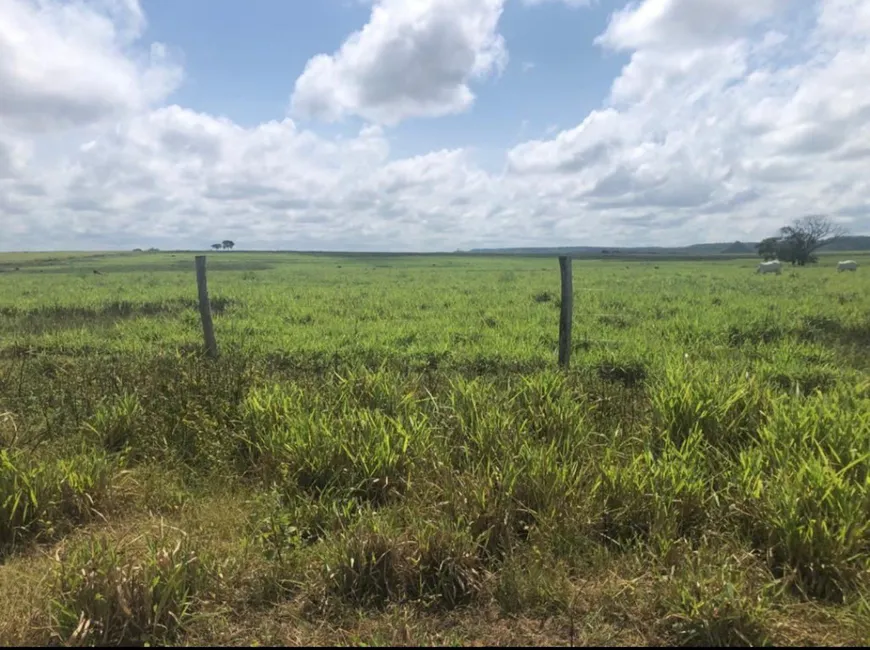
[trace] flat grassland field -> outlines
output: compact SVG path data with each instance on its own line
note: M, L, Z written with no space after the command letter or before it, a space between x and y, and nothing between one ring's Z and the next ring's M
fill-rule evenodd
M866 643L870 634L870 257L840 254L807 268L785 268L781 276L754 274L757 261L575 261L572 369L558 370L559 269L555 258L244 253L209 254L208 281L220 358L204 358L193 253L0 255L0 642L6 644L604 644L733 645ZM836 273L836 260L857 259L858 272Z

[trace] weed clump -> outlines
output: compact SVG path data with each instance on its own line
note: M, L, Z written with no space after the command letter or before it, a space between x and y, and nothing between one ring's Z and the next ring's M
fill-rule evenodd
M131 450L136 441L137 430L141 423L144 413L141 403L135 395L129 394L123 394L117 399L100 404L90 423L86 423L87 428L98 437L101 445L107 452L114 453Z
M409 585L408 592L410 597L425 600L434 606L450 609L471 604L482 590L484 570L477 555L475 542L467 532L448 529L435 529L416 541L416 546L411 557L411 563L413 568L412 581Z
M237 457L246 469L252 470L268 481L290 482L309 494L317 495L332 489L347 490L357 498L380 506L403 492L407 485L416 459L425 455L429 442L428 428L425 419L420 417L391 417L378 410L362 408L350 409L346 401L338 413L328 411L316 413L308 412L301 407L299 393L282 395L279 390L271 389L265 392L253 392L243 406L244 431L237 435Z
M713 494L712 482L703 439L696 433L679 447L667 441L658 457L648 450L628 461L620 461L611 452L606 455L592 494L592 502L595 508L592 529L606 545L625 548L658 540L700 539L710 521L710 506Z
M734 470L735 500L745 532L756 548L767 558L773 571L808 597L841 603L870 577L870 559L865 552L870 539L870 526L866 514L870 509L870 492L867 487L870 473L870 411L860 386L829 396L818 393L801 402L783 398L775 404L771 418L761 431L760 445L742 453Z
M644 364L639 362L603 362L597 366L597 373L599 378L604 381L621 384L628 388L633 388L642 384L647 379L647 370Z
M732 559L723 564L717 559L700 557L693 553L681 574L667 581L661 604L662 616L657 627L670 644L682 647L755 647L771 645L771 640L765 624L766 613L762 598L748 586L745 570L735 566Z
M711 446L723 452L731 454L749 444L757 435L758 430L765 422L769 397L754 380L734 374L724 376L708 366L693 368L687 365L673 364L667 368L664 378L652 391L651 399L653 408L654 420L659 429L674 445L680 445L697 430Z
M809 394L819 391L828 391L837 384L837 375L833 370L825 367L815 367L813 368L801 368L790 372L781 370L773 370L768 375L768 381L780 391L798 394Z
M352 605L380 609L391 603L417 602L429 609L452 609L471 604L483 590L484 570L476 552L477 546L470 535L445 523L445 527L426 526L425 530L416 533L404 532L385 522L365 518L332 545L326 554L324 566L326 593Z
M388 602L400 600L403 595L407 568L401 542L377 530L356 531L346 538L337 551L334 565L326 564L327 582L330 591L345 601L357 605L380 608L384 607Z
M775 343L786 337L788 333L786 327L781 323L777 321L767 320L760 320L741 325L733 325L729 327L727 334L727 340L731 346L738 347L750 344L754 345Z
M112 482L118 467L109 457L98 453L77 455L73 457L41 461L21 452L0 450L0 557L11 552L22 543L55 538L74 526L91 521L108 503L112 495Z
M58 595L52 603L53 635L60 643L78 645L126 645L163 644L175 639L192 617L197 597L208 587L209 569L184 537L174 542L164 535L149 539L144 553L138 556L122 545L105 537L92 539L69 550L61 560L56 575Z

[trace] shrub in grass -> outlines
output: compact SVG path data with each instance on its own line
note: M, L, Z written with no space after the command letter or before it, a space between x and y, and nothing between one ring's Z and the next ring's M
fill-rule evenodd
M196 355L159 357L141 366L130 368L123 366L118 371L126 373L125 382L135 387L146 418L139 428L139 454L153 458L168 458L194 470L212 470L226 465L230 455L230 446L225 443L230 436L229 428L238 418L243 400L254 380L254 374L246 354L234 354L232 349L226 349L221 358L206 364Z
M797 394L810 394L817 391L824 391L829 390L836 385L838 374L835 369L827 366L813 367L802 366L787 368L778 367L767 370L764 376L767 382L782 392Z
M642 384L646 380L648 373L646 366L643 362L628 360L612 360L599 363L596 367L598 378L604 381L621 384L627 388L633 388Z
M234 437L234 445L235 459L241 471L252 471L263 477L275 476L283 460L287 428L295 421L303 417L304 410L301 389L291 386L270 385L251 390L241 405L240 419Z
M125 451L131 461L176 459L192 469L210 469L223 460L227 436L223 434L228 424L236 418L238 409L253 376L245 354L234 357L231 352L213 363L203 363L199 355L163 354L149 358L131 348L118 356L81 356L63 367L57 376L44 376L29 364L22 364L20 394L16 401L25 420L41 422L41 435L63 445L68 442L70 430L84 426L103 448L109 451ZM32 399L37 395L51 396L48 401Z
M428 531L416 535L416 546L412 554L408 590L410 597L423 599L435 606L450 609L470 604L477 598L483 585L484 571L479 559L475 542L467 531L460 530L445 523L443 528L429 527Z
M761 429L759 445L740 454L731 483L738 489L733 499L738 517L753 544L768 557L774 570L810 597L841 602L870 577L870 559L867 554L870 543L870 443L870 406L864 384L851 387L843 386L828 394L818 393L805 398L783 396L775 402L767 424Z
M653 533L665 539L696 539L703 534L708 523L712 519L714 500L713 473L711 469L709 447L702 437L695 435L687 439L681 447L667 445L661 456L653 462L651 475L653 511L657 514Z
M505 452L505 446L513 444L511 436L505 436L506 432L515 431L519 423L509 408L504 396L497 391L493 385L482 378L467 379L461 376L451 379L442 403L437 402L432 425L443 431L443 443L450 465L460 472L479 462L486 462L502 457Z
M20 543L45 538L52 538L74 525L87 522L106 504L111 495L112 481L117 468L109 458L99 453L83 454L67 459L50 459L41 461L20 452L1 450L0 455L0 555L10 552Z
M527 441L523 443L518 451L514 467L504 474L509 477L505 487L510 487L510 495L519 510L531 513L535 520L573 511L581 500L584 492L591 486L592 480L591 476L579 459L581 450L576 447L576 442L570 439L559 444L555 440L547 445L536 444Z
M36 534L39 528L41 512L40 501L44 493L41 467L29 465L24 459L5 450L0 450L0 518L0 549L5 551L14 546L20 538Z
M623 546L643 540L686 538L696 539L703 533L710 515L709 508L713 491L705 441L696 429L679 448L666 439L663 451L656 456L649 450L628 461L620 461L611 450L607 452L601 466L599 478L592 491L592 502L597 510L593 515L594 527L605 542Z
M670 644L685 647L753 647L770 645L770 640L765 624L765 611L762 600L747 584L746 569L734 565L734 560L728 559L723 564L720 558L701 558L695 556L688 558L687 565L682 572L669 578L662 593L660 631Z
M262 544L268 558L281 560L298 548L313 544L350 525L361 513L361 505L347 494L336 491L328 491L316 496L274 488L259 499L257 507L263 515L253 521L252 536Z
M828 394L814 394L801 399L785 396L780 397L771 406L767 424L760 431L760 445L772 467L795 460L799 461L812 457L823 457L837 470L848 468L845 475L860 485L864 482L870 469L870 397L866 393L869 383L863 383L850 386L845 385Z
M848 467L838 470L824 457L795 458L774 471L769 470L760 450L755 450L741 459L741 480L744 499L741 508L747 531L754 544L769 560L774 571L810 597L841 602L858 586L870 578L870 563L866 550L870 541L870 520L866 517L870 509L870 493L866 479L861 484L848 477Z
M418 601L429 607L451 609L472 603L479 595L484 583L484 571L477 554L477 544L468 532L446 521L421 524L423 530L405 531L387 521L370 514L339 537L329 542L323 555L326 593L352 605L377 608L409 600Z
M120 499L127 505L152 514L170 515L178 512L192 497L186 473L181 469L164 464L143 462L125 473L123 482L119 482L116 489Z
M771 317L767 317L728 327L726 339L730 345L736 347L747 345L755 345L763 343L772 343L780 341L788 335L788 330L784 325Z
M521 428L539 437L549 440L575 436L583 430L588 409L585 399L572 391L563 373L543 372L522 378L521 386L511 398L512 409L523 424Z
M89 521L101 510L108 505L112 496L113 480L117 473L118 467L115 460L97 451L84 451L76 456L45 463L48 469L46 476L50 479L50 497L45 501L50 521L55 521L61 524L65 522L76 524Z
M446 459L455 471L468 471L487 464L501 464L505 458L513 458L522 438L521 433L523 422L507 409L500 409L496 402L456 415L455 428L450 430L444 443Z
M374 370L364 368L338 376L338 394L335 401L342 405L346 404L365 409L377 410L394 417L406 412L416 402L416 395L412 385L400 375L384 366Z
M429 444L429 431L426 420L421 414L394 418L378 410L347 407L339 412L308 412L298 408L299 401L291 395L282 397L278 389L271 390L250 396L243 408L244 431L237 437L236 456L242 464L268 480L294 484L303 490L315 495L334 488L351 492L357 498L378 504L384 503L406 488L414 461L426 453Z
M149 539L146 550L138 556L129 549L104 537L89 540L72 548L61 560L57 573L57 595L52 604L53 635L62 643L77 645L125 645L162 644L173 640L189 621L192 615L197 596L207 584L209 571L185 538L174 541L163 535Z
M578 460L564 450L574 450L569 444L558 445L556 440L546 445L533 440L519 440L514 450L492 459L482 460L462 474L445 475L440 482L437 500L443 504L445 514L459 525L469 531L478 543L480 557L487 562L498 562L516 546L525 543L534 528L541 519L551 519L559 515L576 510L583 500L587 482L591 483Z
M285 445L285 457L289 475L301 489L316 494L328 488L346 489L358 498L378 505L403 492L408 483L415 457L428 443L427 429L423 420L395 420L377 411L355 410L340 421L321 420L312 426L302 426L293 430Z
M142 423L143 409L136 395L125 393L115 399L108 399L98 406L91 420L86 423L87 428L96 435L102 447L109 452L121 452L129 449L136 439L137 431Z
M546 559L531 553L513 556L507 559L496 575L493 590L493 596L502 612L507 615L546 616L557 615L567 610L570 605L572 588L569 579L567 569L551 559Z
M684 364L672 364L667 367L663 380L650 391L655 425L678 447L695 431L699 431L712 447L732 455L755 437L759 427L763 424L769 399L763 390L750 378L740 377L734 374L724 376L712 367L703 365L695 369Z
M350 531L335 542L327 556L324 568L328 593L338 597L345 602L360 606L382 608L389 602L402 600L409 577L409 568L407 557L408 540L395 532L374 522L367 522Z
M653 460L647 455L637 457L627 464L622 463L607 454L600 468L600 476L592 491L593 497L598 507L595 512L598 521L593 524L603 541L619 546L632 543L639 539L646 539L651 535L654 515L650 508L649 491L650 490L648 469Z

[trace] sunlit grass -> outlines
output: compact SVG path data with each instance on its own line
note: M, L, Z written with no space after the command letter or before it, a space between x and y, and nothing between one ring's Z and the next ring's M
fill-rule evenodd
M209 283L221 359L203 359L192 254L0 257L6 281L0 291L0 552L20 572L45 570L35 558L48 553L57 564L8 616L30 616L32 626L14 636L31 643L281 643L317 622L330 621L326 643L362 635L365 621L391 622L400 610L447 624L466 616L464 642L505 640L497 616L559 622L559 642L604 642L601 629L626 642L697 644L861 643L870 628L870 383L870 280L863 274L837 274L832 264L756 277L753 262L575 262L574 348L570 372L556 368L559 285L555 259L416 256L323 256L230 253L209 255ZM390 638L414 641L404 622ZM0 615L0 631L16 629Z

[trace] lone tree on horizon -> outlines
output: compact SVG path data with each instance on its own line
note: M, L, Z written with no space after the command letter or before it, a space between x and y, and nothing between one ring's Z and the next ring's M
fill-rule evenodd
M214 244L210 246L212 247L211 248L217 251L221 250L222 246L222 244Z
M226 250L232 250L232 249L235 245L233 241L229 240L224 240L222 243L222 247Z
M818 249L848 234L847 229L833 222L827 217L823 215L811 215L795 220L792 225L781 228L779 236L766 238L757 247L758 254L766 260L777 258L784 262L789 262L794 265L803 266L809 263L814 263L818 260L814 254Z

